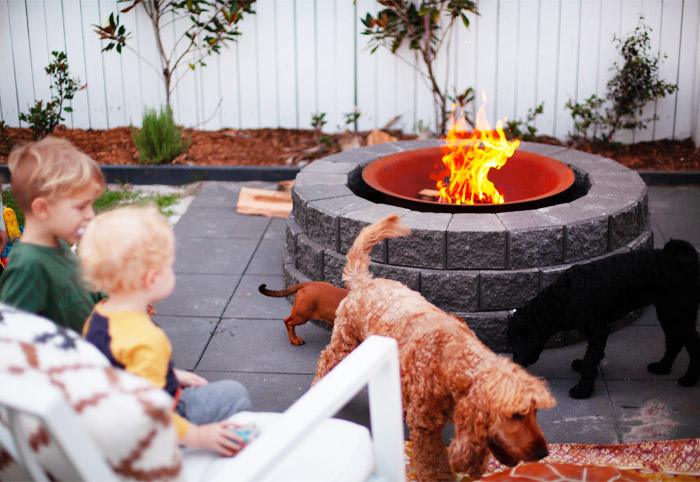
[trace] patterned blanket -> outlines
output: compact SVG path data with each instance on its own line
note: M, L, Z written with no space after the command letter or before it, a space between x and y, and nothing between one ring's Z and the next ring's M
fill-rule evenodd
M632 470L644 478L654 481L668 480L677 481L700 481L700 439L675 440L612 445L556 444L549 444L550 455L541 461L541 463L565 463L579 465L591 465L610 466ZM416 481L415 471L413 466L411 441L406 441L405 446L407 480L411 482ZM508 468L491 457L487 473L499 472ZM474 479L463 476L460 480L469 481Z

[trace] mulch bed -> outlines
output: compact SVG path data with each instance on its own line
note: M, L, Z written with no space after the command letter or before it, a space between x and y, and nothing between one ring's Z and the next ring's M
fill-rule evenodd
M319 150L314 130L270 128L266 129L227 129L216 131L185 130L185 135L191 137L191 146L187 153L177 158L173 163L183 165L245 165L274 166L295 165L301 161L310 161L339 151L337 143ZM682 141L664 140L626 145L601 145L586 143L574 146L578 149L611 158L633 169L640 170L672 170L677 171L700 170L700 155L690 138ZM59 126L53 135L71 140L77 147L101 164L124 165L140 165L138 151L133 145L130 126L104 130L67 129ZM26 128L7 128L0 132L0 163L6 163L8 154L14 145L31 140L31 131ZM536 142L563 145L559 140L542 135ZM400 140L414 139L414 136L397 131L389 131ZM359 132L363 140L369 132ZM339 135L333 135L335 141Z

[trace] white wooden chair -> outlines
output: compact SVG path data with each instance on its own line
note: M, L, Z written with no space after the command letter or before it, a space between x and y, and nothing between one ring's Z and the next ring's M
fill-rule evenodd
M332 371L282 414L244 412L233 417L233 421L255 421L261 428L261 435L233 458L222 458L209 451L194 449L184 449L184 478L188 480L225 480L258 481L266 480L305 481L356 480L405 481L402 414L397 346L395 340L372 335ZM80 426L75 413L59 392L49 386L41 386L13 378L10 388L6 374L0 373L0 409L4 410L8 428L0 426L0 442L32 480L48 480L29 445L22 424L18 421L21 414L29 414L40 419L64 452L65 460L83 480L117 480L115 476L90 437ZM368 386L371 425L371 435L365 427L347 421L330 418L365 386Z

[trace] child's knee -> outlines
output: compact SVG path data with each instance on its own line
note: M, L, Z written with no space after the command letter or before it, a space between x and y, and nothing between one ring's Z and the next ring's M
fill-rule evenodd
M241 411L247 410L251 408L251 403L248 391L241 383L233 380L222 380L214 383L221 384L221 393L229 402L230 408L230 412L229 416Z

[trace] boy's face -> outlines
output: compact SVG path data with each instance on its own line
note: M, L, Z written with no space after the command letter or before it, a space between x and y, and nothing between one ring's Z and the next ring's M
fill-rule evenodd
M93 203L99 196L101 191L97 189L86 189L70 197L48 202L48 221L51 234L57 238L61 238L69 244L73 244L79 241L87 225L94 217Z

